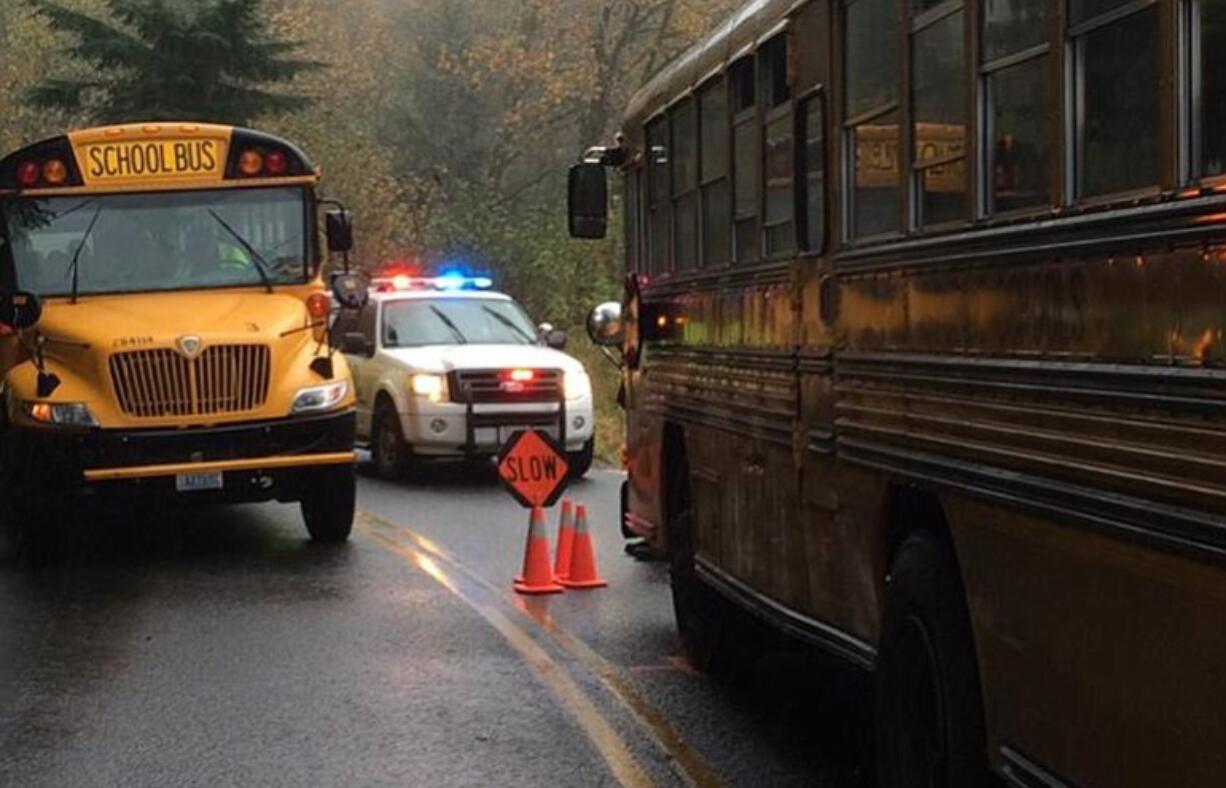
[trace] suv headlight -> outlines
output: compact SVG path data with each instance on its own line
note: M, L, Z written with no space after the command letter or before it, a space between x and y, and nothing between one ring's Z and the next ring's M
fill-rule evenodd
M296 415L326 411L337 407L345 398L349 391L349 383L345 381L339 381L328 384L300 389L293 400L292 413Z
M564 389L566 398L569 400L585 398L589 398L592 393L591 380L587 373L583 371L574 371L564 373Z
M410 384L413 394L419 397L425 398L434 403L441 403L447 399L447 384L446 377L438 374L424 373L419 373L411 376Z
M23 402L22 407L24 413L34 421L47 425L73 427L98 427L98 423L86 405L81 403L65 403Z

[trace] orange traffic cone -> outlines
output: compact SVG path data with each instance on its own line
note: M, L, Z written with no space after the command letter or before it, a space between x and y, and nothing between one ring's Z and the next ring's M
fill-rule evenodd
M564 590L555 580L550 565L549 547L544 512L540 507L534 507L531 513L530 526L525 551L522 575L512 584L517 593L534 595L558 593Z
M576 510L573 547L568 576L559 580L565 587L576 589L592 589L608 586L607 581L598 575L592 542L587 522L586 506L578 505Z
M572 503L568 499L562 501L562 508L559 526L556 556L554 567L554 575L559 580L565 579L569 575L571 566L575 532L572 513Z

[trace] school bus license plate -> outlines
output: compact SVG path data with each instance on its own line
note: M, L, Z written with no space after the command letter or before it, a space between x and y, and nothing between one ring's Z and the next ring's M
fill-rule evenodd
M186 473L176 475L176 488L178 492L195 492L221 490L224 486L224 479L223 472Z
M223 164L222 142L214 139L181 139L172 140L109 142L85 145L82 150L83 168L86 182L93 183L170 179L221 179Z

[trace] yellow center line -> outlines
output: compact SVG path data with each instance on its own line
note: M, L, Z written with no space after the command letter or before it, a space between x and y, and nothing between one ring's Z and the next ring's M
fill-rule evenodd
M595 705L558 664L528 633L500 611L466 591L437 559L415 548L404 545L384 534L373 530L365 523L359 525L374 539L392 551L406 558L446 589L464 601L492 626L536 673L572 716L600 754L619 783L627 788L646 788L654 784L621 736L617 733Z
M618 667L600 655L585 643L556 624L543 606L526 603L521 597L515 596L512 603L536 624L546 631L567 654L581 662L630 711L631 715L672 759L686 782L698 788L720 788L723 784L701 754L689 745L664 714L647 701L633 685L625 679ZM394 531L410 540L416 549L402 547L427 560L427 566L420 567L434 578L429 567L437 568L440 561L450 566L473 582L498 595L505 592L494 586L465 565L440 545L408 527L362 510L360 516L366 529L373 525ZM371 533L385 542L391 542L388 538Z

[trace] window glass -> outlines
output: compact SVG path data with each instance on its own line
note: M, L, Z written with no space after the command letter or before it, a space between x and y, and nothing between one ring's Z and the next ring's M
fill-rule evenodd
M649 257L646 268L650 272L668 271L670 254L669 209L669 160L667 142L667 126L662 118L649 125L646 134L649 164L648 175L648 245Z
M1048 3L1034 0L983 0L984 28L984 57L987 62L1042 44L1049 39L1047 23Z
M1091 196L1155 185L1159 179L1159 82L1158 7L1151 7L1085 35L1083 54L1084 127L1081 151L1083 158L1082 195Z
M727 265L731 261L732 217L732 190L728 175L730 129L729 125L727 88L722 78L705 88L700 95L701 172L702 192L701 200L702 222L702 266L710 267Z
M802 247L808 251L820 251L824 248L825 228L825 143L824 108L822 96L815 96L805 102L801 112L802 134L804 144L801 150L803 158L799 170L804 173L806 185L802 192L804 224Z
M1201 0L1201 20L1202 40L1201 45L1202 147L1203 174L1212 176L1226 173L1226 0Z
M791 96L788 78L787 49L787 34L781 34L763 45L759 54L759 66L762 88L761 93L766 109L772 109L789 101Z
M309 253L304 190L289 187L146 194L114 194L87 196L22 197L0 203L0 220L10 241L19 286L43 296L71 293L74 270L80 294L204 289L261 285L265 280L276 285L299 284L307 280Z
M732 199L730 182L725 178L703 187L703 266L708 267L724 266L731 262L732 218Z
M1135 1L1136 0L1070 0L1070 20L1072 24L1076 25ZM1023 0L1027 2L1037 4L1036 0Z
M855 128L852 135L855 152L855 185L853 191L853 234L858 237L868 236L897 231L900 226L899 157L899 130L897 113L892 112L880 118Z
M533 345L537 343L537 331L520 307L513 302L488 299L435 298L388 301L383 305L383 343L389 348L463 344L484 345Z
M641 198L640 193L641 185L640 170L627 170L624 183L625 195L624 205L625 209L624 219L626 238L626 255L627 267L629 271L640 271L640 226Z
M736 237L736 258L738 262L757 260L759 256L758 225L757 216L759 212L761 171L755 122L740 123L734 130L734 162Z
M679 271L693 270L697 267L698 257L698 197L696 192L691 191L676 199L673 207L674 227L674 258L675 269Z
M988 97L992 135L992 152L990 210L994 212L1013 210L1050 204L1051 194L1050 138L1048 120L1050 91L1049 64L1046 55L992 73L988 78Z
M756 102L755 89L754 62L752 58L747 57L733 64L730 69L733 99L733 109L735 114L739 114L755 106Z
M914 162L920 170L920 222L926 224L952 221L966 217L966 176L964 163L966 127L963 44L963 14L959 11L915 33L913 39L913 116Z
M701 118L702 179L704 183L726 175L728 167L728 151L729 121L727 107L727 96L724 83L721 79L702 91L699 98Z
M764 222L766 230L766 253L770 255L794 250L796 245L794 223L795 206L794 195L794 173L795 169L793 123L791 114L787 113L767 124L765 128L766 158L766 204Z
M673 194L678 195L697 187L698 155L696 122L693 102L688 100L675 108L670 114L670 119L673 143L671 161L671 170Z
M852 118L897 99L898 55L898 28L897 5L895 0L850 0L846 10L846 73L847 117Z

